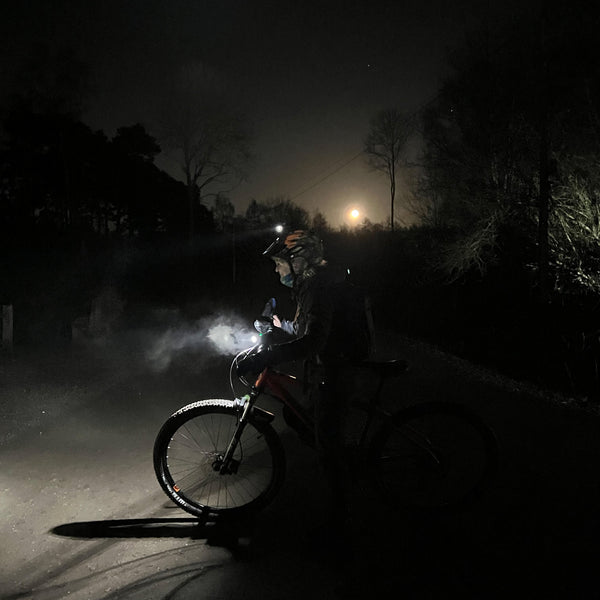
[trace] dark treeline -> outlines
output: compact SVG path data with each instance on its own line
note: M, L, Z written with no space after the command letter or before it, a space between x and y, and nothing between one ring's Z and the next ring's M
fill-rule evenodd
M537 289L537 272L527 264L515 264L521 255L521 246L510 248L509 244L484 273L474 268L459 277L449 278L438 262L453 233L439 228L421 226L395 231L365 231L354 233L332 233L329 239L335 257L351 267L355 280L368 289L373 300L375 318L379 328L394 330L418 339L426 340L455 354L504 373L514 378L580 396L599 400L598 365L600 361L600 303L597 294L554 291L548 300L541 302Z
M535 379L598 398L600 278L600 127L600 43L597 34L600 18L598 7L577 0L570 5L544 0L523 7L523 12L470 33L450 57L451 72L433 99L417 113L406 116L388 109L373 121L364 151L384 161L391 186L392 215L395 179L411 180L410 193L404 201L420 218L420 228L400 234L390 245L397 254L388 260L395 270L387 273L399 307L405 307L401 327L450 345L454 350L501 367L520 377ZM408 165L398 153L409 128L419 133L423 149L417 164Z
M120 128L111 141L101 132L93 132L77 118L65 113L35 110L24 104L17 104L8 113L4 122L4 143L0 153L1 193L0 227L0 302L15 306L15 341L38 338L33 332L38 325L50 327L49 338L68 334L71 320L98 291L105 276L107 258L119 247L134 239L137 244L150 244L158 236L176 240L187 229L186 187L157 168L152 160L160 148L140 125ZM212 229L211 214L205 210L205 230Z

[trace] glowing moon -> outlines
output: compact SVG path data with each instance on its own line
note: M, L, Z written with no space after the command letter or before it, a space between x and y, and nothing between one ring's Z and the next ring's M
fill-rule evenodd
M359 218L360 214L360 211L357 209L352 209L350 212L350 217L355 220Z

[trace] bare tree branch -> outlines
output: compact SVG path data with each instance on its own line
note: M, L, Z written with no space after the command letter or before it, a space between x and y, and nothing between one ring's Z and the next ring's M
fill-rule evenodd
M364 142L364 151L367 156L367 163L372 169L383 173L388 177L390 184L390 228L394 229L394 206L396 191L396 181L397 177L396 170L404 154L407 142L414 130L414 125L410 118L396 109L386 109L377 113L370 123L370 130Z
M181 166L188 190L190 223L189 232L191 239L195 231L195 208L205 199L227 191L246 177L246 171L251 159L251 135L245 121L230 104L226 91L213 73L202 64L182 69L172 91L172 96L163 122L165 147Z

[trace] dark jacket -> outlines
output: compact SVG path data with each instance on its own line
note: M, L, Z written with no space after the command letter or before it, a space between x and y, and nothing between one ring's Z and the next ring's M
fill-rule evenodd
M295 335L295 340L272 347L276 363L300 359L306 359L310 361L325 364L342 360L346 352L345 346L349 331L341 331L340 325L342 321L339 317L344 308L344 283L346 276L344 270L329 266L316 268L301 280L295 290L297 309L294 321L282 321L282 329L288 333Z

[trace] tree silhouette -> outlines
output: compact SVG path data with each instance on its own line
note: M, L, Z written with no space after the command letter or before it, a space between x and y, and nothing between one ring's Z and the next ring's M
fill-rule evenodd
M328 222L322 212L318 211L312 216L312 224L311 229L320 234L326 233L330 231L330 227Z
M369 132L364 142L364 151L367 157L367 162L371 168L384 174L388 177L390 186L390 227L393 231L395 218L394 207L396 192L397 169L404 154L407 142L413 130L411 120L404 114L396 109L387 109L378 112L371 120Z
M425 147L424 162L430 197L435 199L438 218L454 233L454 242L447 246L443 262L445 270L459 277L473 268L482 271L501 261L529 269L534 265L538 283L537 290L540 299L546 299L565 262L565 252L574 246L560 246L567 239L557 216L562 203L566 212L574 217L576 204L564 198L569 182L573 183L572 191L581 190L581 170L575 179L570 169L592 164L599 148L593 124L598 114L598 86L600 82L597 54L598 45L594 27L581 21L570 7L551 5L552 10L532 14L518 26L513 24L473 34L453 55L454 75L446 80L437 97L423 113ZM571 218L570 236L578 219ZM579 214L591 216L591 211L582 208ZM583 216L579 222L582 228L588 227ZM521 240L507 245L506 239Z
M166 149L181 167L188 193L189 225L189 239L193 238L196 230L199 206L207 199L225 193L242 180L251 157L250 146L251 137L244 119L232 107L216 78L206 67L186 67L181 70L175 83L162 120L163 136Z
M253 199L248 206L246 213L246 221L248 226L252 229L274 228L277 225L282 225L288 229L308 229L310 225L310 217L307 211L295 204L290 200L283 197L275 197L260 203Z
M130 158L137 158L151 163L162 150L154 137L153 138L139 122L131 126L125 126L117 128L116 133L112 140L113 145L117 151Z
M234 222L235 209L228 197L219 194L215 199L213 213L216 229L221 232L229 230L233 226Z

